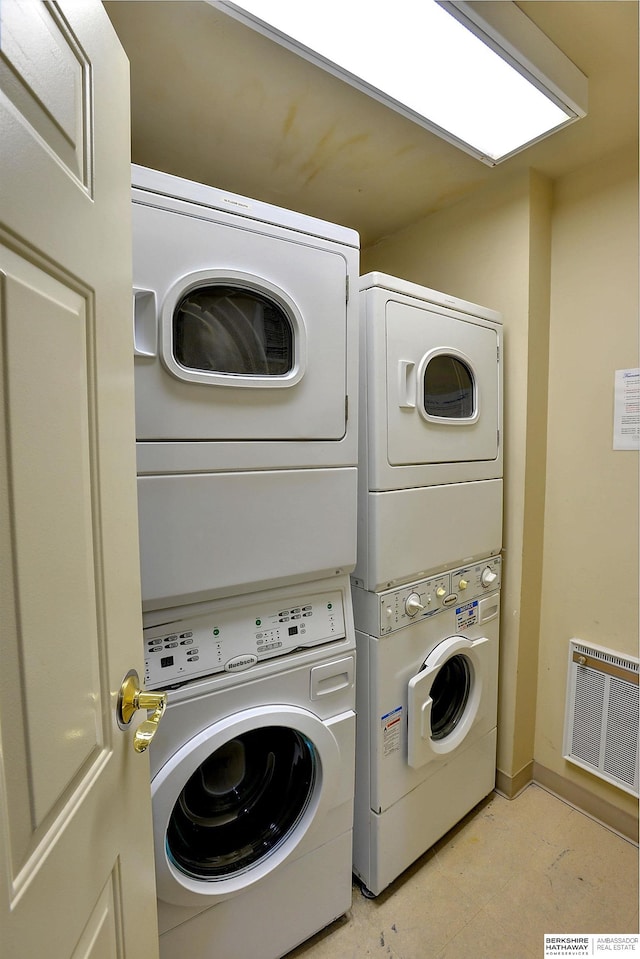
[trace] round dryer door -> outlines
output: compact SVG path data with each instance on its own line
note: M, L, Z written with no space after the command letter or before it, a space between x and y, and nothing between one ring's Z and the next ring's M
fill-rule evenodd
M202 904L203 898L220 900L232 896L268 875L291 855L325 808L340 761L339 747L330 730L312 714L296 707L262 707L241 712L209 727L188 742L162 767L152 782L152 792L158 895L165 901L181 905Z
M194 273L183 278L169 290L163 309L161 346L162 358L167 371L179 380L216 386L275 388L295 385L304 374L306 354L306 329L299 309L285 292L266 280L236 271L207 270Z
M468 736L482 714L484 676L489 668L490 640L485 637L473 640L457 635L442 641L425 660L418 674L409 680L408 699L408 763L414 768L420 768L430 762L444 757L459 748Z

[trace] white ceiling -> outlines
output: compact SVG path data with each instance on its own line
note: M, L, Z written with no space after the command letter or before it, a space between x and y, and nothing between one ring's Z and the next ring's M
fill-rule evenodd
M132 116L132 155L135 162L343 224L360 231L363 247L485 185L530 167L554 178L638 139L638 3L634 0L521 0L518 5L564 52L589 79L589 111L586 118L492 169L335 78L200 0L105 0L106 9L131 62Z

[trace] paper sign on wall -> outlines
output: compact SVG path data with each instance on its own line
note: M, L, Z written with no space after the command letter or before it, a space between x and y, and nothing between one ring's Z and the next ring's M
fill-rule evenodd
M640 369L615 370L614 415L614 423L613 450L640 450Z

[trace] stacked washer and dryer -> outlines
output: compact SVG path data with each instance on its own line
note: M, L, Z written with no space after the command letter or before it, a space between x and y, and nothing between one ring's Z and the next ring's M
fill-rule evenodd
M358 312L359 237L351 230L144 168L133 167L134 330L138 485L146 688L168 690L168 707L150 748L160 943L162 959L218 955L233 959L276 959L342 914L350 907L355 753L355 641L349 575L356 561Z
M358 532L358 556L352 584L358 663L354 871L368 895L377 895L493 790L495 778L502 523L502 329L499 313L384 274L372 273L361 278L361 361Z
M232 959L276 959L350 908L352 868L370 893L377 895L494 787L502 514L502 399L500 315L380 273L361 279L360 348L358 344L358 235L351 230L144 168L133 167L134 325L138 483L146 688L169 690L167 711L150 748L161 959L222 954ZM358 659L356 751L356 642ZM357 403L363 415L358 440Z

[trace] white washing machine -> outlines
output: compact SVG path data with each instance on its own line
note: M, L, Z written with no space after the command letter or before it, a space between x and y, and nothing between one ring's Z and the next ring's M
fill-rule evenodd
M134 337L137 453L143 609L162 608L347 571L356 563L356 510L359 236L352 230L135 165L133 171Z
M431 571L500 550L502 537L502 320L499 313L379 272L361 277L361 321L360 344L361 367L358 520L358 555L353 577L354 585L374 591L424 576Z
M347 577L330 580L147 615L145 621L146 686L168 689L168 705L150 749L161 959L209 959L214 956L236 959L276 959L344 913L351 905L355 730L355 641Z
M494 789L495 779L501 564L500 556L490 556L474 564L450 569L430 578L377 594L354 590L354 613L361 629L356 630L358 656L356 782L354 837L354 871L370 894L377 895Z

